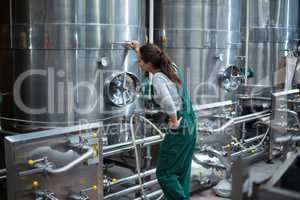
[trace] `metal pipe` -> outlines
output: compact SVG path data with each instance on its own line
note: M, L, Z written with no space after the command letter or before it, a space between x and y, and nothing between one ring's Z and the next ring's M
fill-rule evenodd
M226 169L225 165L221 165L214 163L207 162L205 161L201 161L194 153L193 158L193 160L195 163L204 167L207 167L212 168L210 167L217 169L224 169L222 170Z
M251 121L267 117L270 117L271 115L271 113L267 113L269 114L266 114L258 116L248 117L250 118L237 120L234 122L234 126L235 125L242 123Z
M276 136L274 139L274 143L278 144L287 143L291 141L292 140L292 136L290 135L287 135L283 136Z
M9 8L10 22L9 21L10 25L10 48L12 49L14 48L14 44L13 40L14 42L14 36L13 38L14 34L14 30L13 21L11 20L15 19L13 16L13 7L12 0L9 0Z
M225 101L213 103L199 105L195 105L194 104L193 109L195 112L205 110L216 108L223 107L231 105L235 104L234 103L234 102L230 100L226 101Z
M254 146L252 146L250 147L235 153L231 154L232 157L238 156L244 153L246 153L254 149L256 149L262 146L264 141L265 141L266 138L270 130L270 128L269 126L265 134L264 135L263 139L260 141L260 143Z
M264 137L265 134L261 134L261 135L256 136L252 138L246 139L242 142L249 144L247 143L250 143L254 142Z
M111 194L108 195L104 197L105 200L108 199L119 197L125 195L136 191L140 189L140 185L135 185L137 186L134 186L130 188L124 190ZM144 187L149 187L153 185L155 185L159 182L156 179L151 181L150 181L143 184Z
M294 89L290 90L286 90L278 92L272 93L272 96L276 97L289 95L292 94L296 94L300 92L300 90L298 89Z
M245 79L245 85L249 84L248 83L248 79L247 75L248 73L249 57L249 45L250 29L250 3L249 1L251 0L247 0L246 9L246 33L245 50L245 76L246 74Z
M123 147L119 149L113 150L107 152L103 152L102 155L103 159L104 158L115 155L120 154L120 153L128 151L133 149L135 147L131 145L132 146Z
M146 169L150 169L151 167L152 154L151 153L151 146L146 146L146 156L144 158L146 161Z
M121 179L118 180L110 184L110 186L114 186L126 183L130 181L136 180L138 178L138 174L135 174L135 175ZM140 174L140 175L143 179L144 177L152 175L156 173L156 169L152 169L152 170L147 171Z
M163 194L162 190L157 190L159 191L156 191L152 193L146 195L146 200L147 199L149 199ZM139 197L137 198L133 199L135 200L144 200L145 198Z
M161 136L159 135L154 135L156 136L146 137L147 138L138 139L136 140L136 144L138 145L146 143L151 142L158 140L161 140ZM125 147L129 145L132 145L132 142L127 142L118 144L106 146L103 147L103 152L107 152L111 150L113 150L117 148Z
M33 169L25 171L19 172L19 175L20 177L30 175L44 172L44 169L42 168L37 168Z
M54 168L50 167L45 168L45 171L51 174L57 174L65 172L71 169L75 166L81 163L94 155L94 149L92 147L86 146L82 146L82 150L83 149L88 151L81 156L70 163L62 167L57 169L52 169Z
M145 196L143 183L142 179L141 174L141 169L139 155L137 146L135 138L135 131L133 121L135 116L133 114L130 119L130 130L132 138L132 140L134 148L135 158L136 164L136 168L138 175L138 179L141 191L141 193L144 197L144 194Z
M239 124L245 122L251 121L257 119L270 116L271 115L270 110L267 110L263 111L251 114L238 117L232 119L227 122L222 126L216 129L199 129L199 131L207 131L212 133L224 131L227 128L233 125Z
M5 169L1 169L0 172L0 174L6 173L8 171Z
M154 0L149 0L149 43L154 43Z
M265 97L260 97L256 96L258 97L248 96L238 96L238 99L245 100L254 100L267 101L271 101L272 99L273 98ZM300 103L300 100L295 100L290 99L286 100L278 100L276 101L281 102L296 103Z
M262 158L266 153L266 151L265 150L261 150L259 151L254 153L250 155L244 156L242 158L243 160L253 162L254 160L254 162L258 159ZM234 161L239 158L237 154L236 156L234 156L232 157L232 161Z
M159 139L161 140L157 140L149 142L142 144L142 147L150 146L161 142L165 139Z
M226 169L230 169L231 166L227 159L225 159L223 154L220 152L216 150L211 147L207 147L206 149L205 147L205 151L209 152L211 153L221 161L221 163L223 163L226 168Z
M124 143L120 145L114 145L113 144L114 148L111 148L111 146L107 146L103 152L102 154L103 158L104 158L121 153L125 151L127 151L133 149L134 147L132 144L132 142L127 142L129 143ZM136 140L136 144L138 145L142 145L143 147L159 143L163 140L160 136L153 136L151 137L144 138L142 139ZM118 148L115 147L118 146ZM128 146L129 145L131 146Z
M299 129L300 127L300 122L298 117L299 117L297 112L293 111L294 110L284 109L286 110L279 109L278 111L286 112L292 115L295 119L297 123L298 127Z
M0 180L6 179L8 177L6 176L0 176Z
M300 140L300 136L293 136L292 139L293 142L299 142Z
M256 100L267 101L271 101L271 98L267 97L260 97L246 96L238 96L238 99L245 100Z

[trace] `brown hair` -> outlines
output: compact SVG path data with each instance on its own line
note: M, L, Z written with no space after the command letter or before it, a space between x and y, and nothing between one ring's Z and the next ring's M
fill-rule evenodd
M172 81L179 86L181 86L181 81L178 76L177 77L176 71L172 65L172 63L167 54L156 45L154 44L147 44L143 46L141 46L139 51L140 51L141 58L145 63L150 62L153 66L155 69L159 69Z

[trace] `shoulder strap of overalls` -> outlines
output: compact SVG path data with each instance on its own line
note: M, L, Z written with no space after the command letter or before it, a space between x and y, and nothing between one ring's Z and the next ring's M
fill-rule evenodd
M195 113L194 113L191 101L190 100L187 90L187 87L186 82L184 76L184 72L182 67L178 67L175 63L172 63L172 65L176 71L178 76L180 79L182 83L181 86L181 92L182 102L183 100L181 112L184 115L189 115L194 121L196 118Z

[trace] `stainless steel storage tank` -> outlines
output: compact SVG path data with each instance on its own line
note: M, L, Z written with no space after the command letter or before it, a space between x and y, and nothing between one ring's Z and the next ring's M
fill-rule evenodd
M2 31L10 31L7 35L2 34L0 39L5 41L6 46L1 45L1 53L11 52L12 57L5 56L1 58L1 63L9 63L6 67L13 71L13 77L10 100L14 99L14 108L8 103L9 112L3 113L4 117L33 121L29 123L3 120L3 125L14 129L29 130L46 127L63 126L74 124L81 120L93 121L114 115L123 115L128 113L133 104L136 81L140 74L135 62L135 54L131 51L127 51L124 47L123 42L129 40L138 40L143 43L145 39L145 0L90 0L86 1L80 0L7 0L10 4L10 13L3 6L0 11L6 13L11 20L11 26L3 22L1 26ZM10 62L4 62L6 58ZM126 74L121 72L131 72ZM11 38L7 38L10 34Z
M218 75L220 71L225 68L238 63L239 50L240 46L240 0L155 0L155 42L164 47L170 57L176 64L186 68L188 85L194 104L200 104L217 101L232 97L225 97L232 92L226 92L220 84L218 79Z
M274 81L274 72L278 66L281 56L285 55L285 50L292 50L296 44L295 39L299 39L299 24L300 0L249 0L249 37L248 46L249 50L248 61L248 67L255 69L255 77L250 79L248 83L252 84L267 85L273 85ZM246 20L247 0L243 0L243 4L242 8L243 12L242 33L243 37L243 49L245 48L246 42Z

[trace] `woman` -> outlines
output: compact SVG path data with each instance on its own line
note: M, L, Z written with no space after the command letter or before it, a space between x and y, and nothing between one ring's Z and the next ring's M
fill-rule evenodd
M179 68L172 64L166 53L157 46L153 44L148 44L140 47L138 42L132 42L130 46L132 48L137 52L138 64L143 71L153 73L154 100L168 116L168 127L165 131L166 135L164 140L161 144L158 160L157 173L156 172L157 178L167 200L185 200L190 199L189 195L191 170L191 162L196 139L196 127L195 116L187 93L185 84L181 82L184 80L181 72Z

